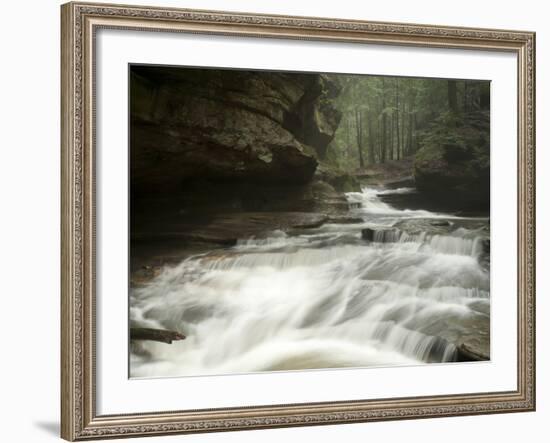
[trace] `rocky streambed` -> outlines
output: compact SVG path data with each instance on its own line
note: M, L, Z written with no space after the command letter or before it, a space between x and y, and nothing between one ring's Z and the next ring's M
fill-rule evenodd
M179 220L171 220L171 229L153 229L150 234L166 238L135 238L136 251L130 295L131 324L139 327L177 331L187 338L168 345L144 340L131 354L131 376L188 375L294 369L378 366L484 360L490 357L490 339L489 218L479 215L469 216L393 206L385 201L388 197L414 195L414 189L367 188L346 194L347 209L319 212L284 211L215 213L193 221L181 213Z

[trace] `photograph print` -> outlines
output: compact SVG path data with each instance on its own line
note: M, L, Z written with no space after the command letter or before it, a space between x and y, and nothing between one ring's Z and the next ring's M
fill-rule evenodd
M259 372L480 362L490 360L490 82L473 79L450 79L144 65L129 65L130 203L129 276L129 377L199 376Z

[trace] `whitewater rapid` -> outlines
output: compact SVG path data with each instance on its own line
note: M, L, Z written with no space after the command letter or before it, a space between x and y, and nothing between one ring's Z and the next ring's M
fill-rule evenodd
M130 321L132 325L175 330L185 334L187 338L169 345L147 341L133 347L130 358L131 377L198 375L284 370L403 365L448 362L456 360L456 346L465 339L478 338L489 340L489 270L481 259L486 234L479 228L452 227L454 217L421 210L399 210L385 203L379 197L385 193L408 193L410 189L386 190L366 188L361 192L347 194L353 206L352 215L365 221L351 224L328 224L318 228L287 233L275 230L266 238L241 239L234 247L192 257L175 266L164 268L160 275L143 287L132 289L130 295ZM415 220L447 220L451 227L443 233L437 231L407 232L397 229L383 233L382 229L393 228L401 222ZM364 240L360 232L366 228L377 230L372 242Z

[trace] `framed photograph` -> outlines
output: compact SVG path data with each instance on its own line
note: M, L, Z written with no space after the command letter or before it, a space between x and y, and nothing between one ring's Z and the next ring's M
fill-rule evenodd
M97 4L76 2L62 5L62 437L69 440L217 431L528 411L535 410L535 34L528 32Z

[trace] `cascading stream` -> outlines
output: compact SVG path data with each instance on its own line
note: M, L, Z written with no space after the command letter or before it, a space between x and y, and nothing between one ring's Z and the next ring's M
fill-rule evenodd
M192 257L173 267L166 267L161 274L144 287L132 289L130 297L131 322L140 326L176 330L185 334L188 339L168 345L144 341L131 354L131 377L216 374L321 368L382 366L456 361L458 343L474 338L489 342L489 273L483 243L488 237L487 230L462 226L458 221L466 219L420 210L399 210L385 203L379 197L385 193L408 193L410 189L386 190L366 188L360 193L348 193L348 200L357 206L352 213L365 221L357 224L328 224L319 228L290 233L275 231L265 239L241 239L233 248ZM417 220L425 224L425 220L444 220L451 226L446 230L404 230L398 228L403 221L413 225ZM372 241L363 240L361 232L365 227L376 231Z

